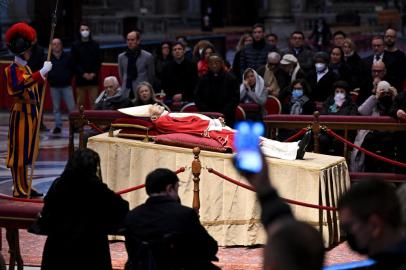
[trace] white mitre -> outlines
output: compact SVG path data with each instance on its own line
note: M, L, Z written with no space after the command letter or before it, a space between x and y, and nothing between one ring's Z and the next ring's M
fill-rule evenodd
M149 104L148 105L144 105L126 108L122 108L117 110L121 112L121 113L126 114L131 116L140 117L151 117L151 113L150 110L153 105Z

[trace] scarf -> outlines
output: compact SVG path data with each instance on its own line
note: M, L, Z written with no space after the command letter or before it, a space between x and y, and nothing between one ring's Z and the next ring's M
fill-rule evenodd
M128 49L125 54L127 57L128 58L127 73L126 88L132 90L133 90L132 83L132 81L136 80L138 76L138 72L136 64L137 60L141 53L141 49L137 48L133 50Z
M301 115L303 110L303 105L310 99L306 96L304 95L301 97L293 103L293 104L290 111L290 115Z
M264 77L265 86L270 88L273 92L273 93L277 95L280 91L280 89L276 78L273 72L273 71L270 70L266 64L265 68ZM269 94L271 94L270 92Z

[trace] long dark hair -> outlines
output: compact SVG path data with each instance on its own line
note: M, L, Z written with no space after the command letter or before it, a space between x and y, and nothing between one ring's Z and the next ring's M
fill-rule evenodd
M69 179L69 181L74 181L80 179L80 181L93 179L97 177L101 180L100 163L100 158L98 154L94 151L90 149L87 148L83 149L79 149L75 151L68 161L63 172L61 176L62 179Z

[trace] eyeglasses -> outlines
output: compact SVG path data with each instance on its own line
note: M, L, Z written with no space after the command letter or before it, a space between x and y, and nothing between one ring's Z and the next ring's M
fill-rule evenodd
M377 73L383 72L385 70L381 70L373 69L372 72Z

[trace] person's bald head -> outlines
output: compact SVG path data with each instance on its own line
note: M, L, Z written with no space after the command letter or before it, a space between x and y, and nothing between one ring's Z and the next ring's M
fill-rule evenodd
M386 67L384 62L382 61L378 61L374 63L373 62L371 70L373 79L379 77L377 78L383 79L386 74Z

